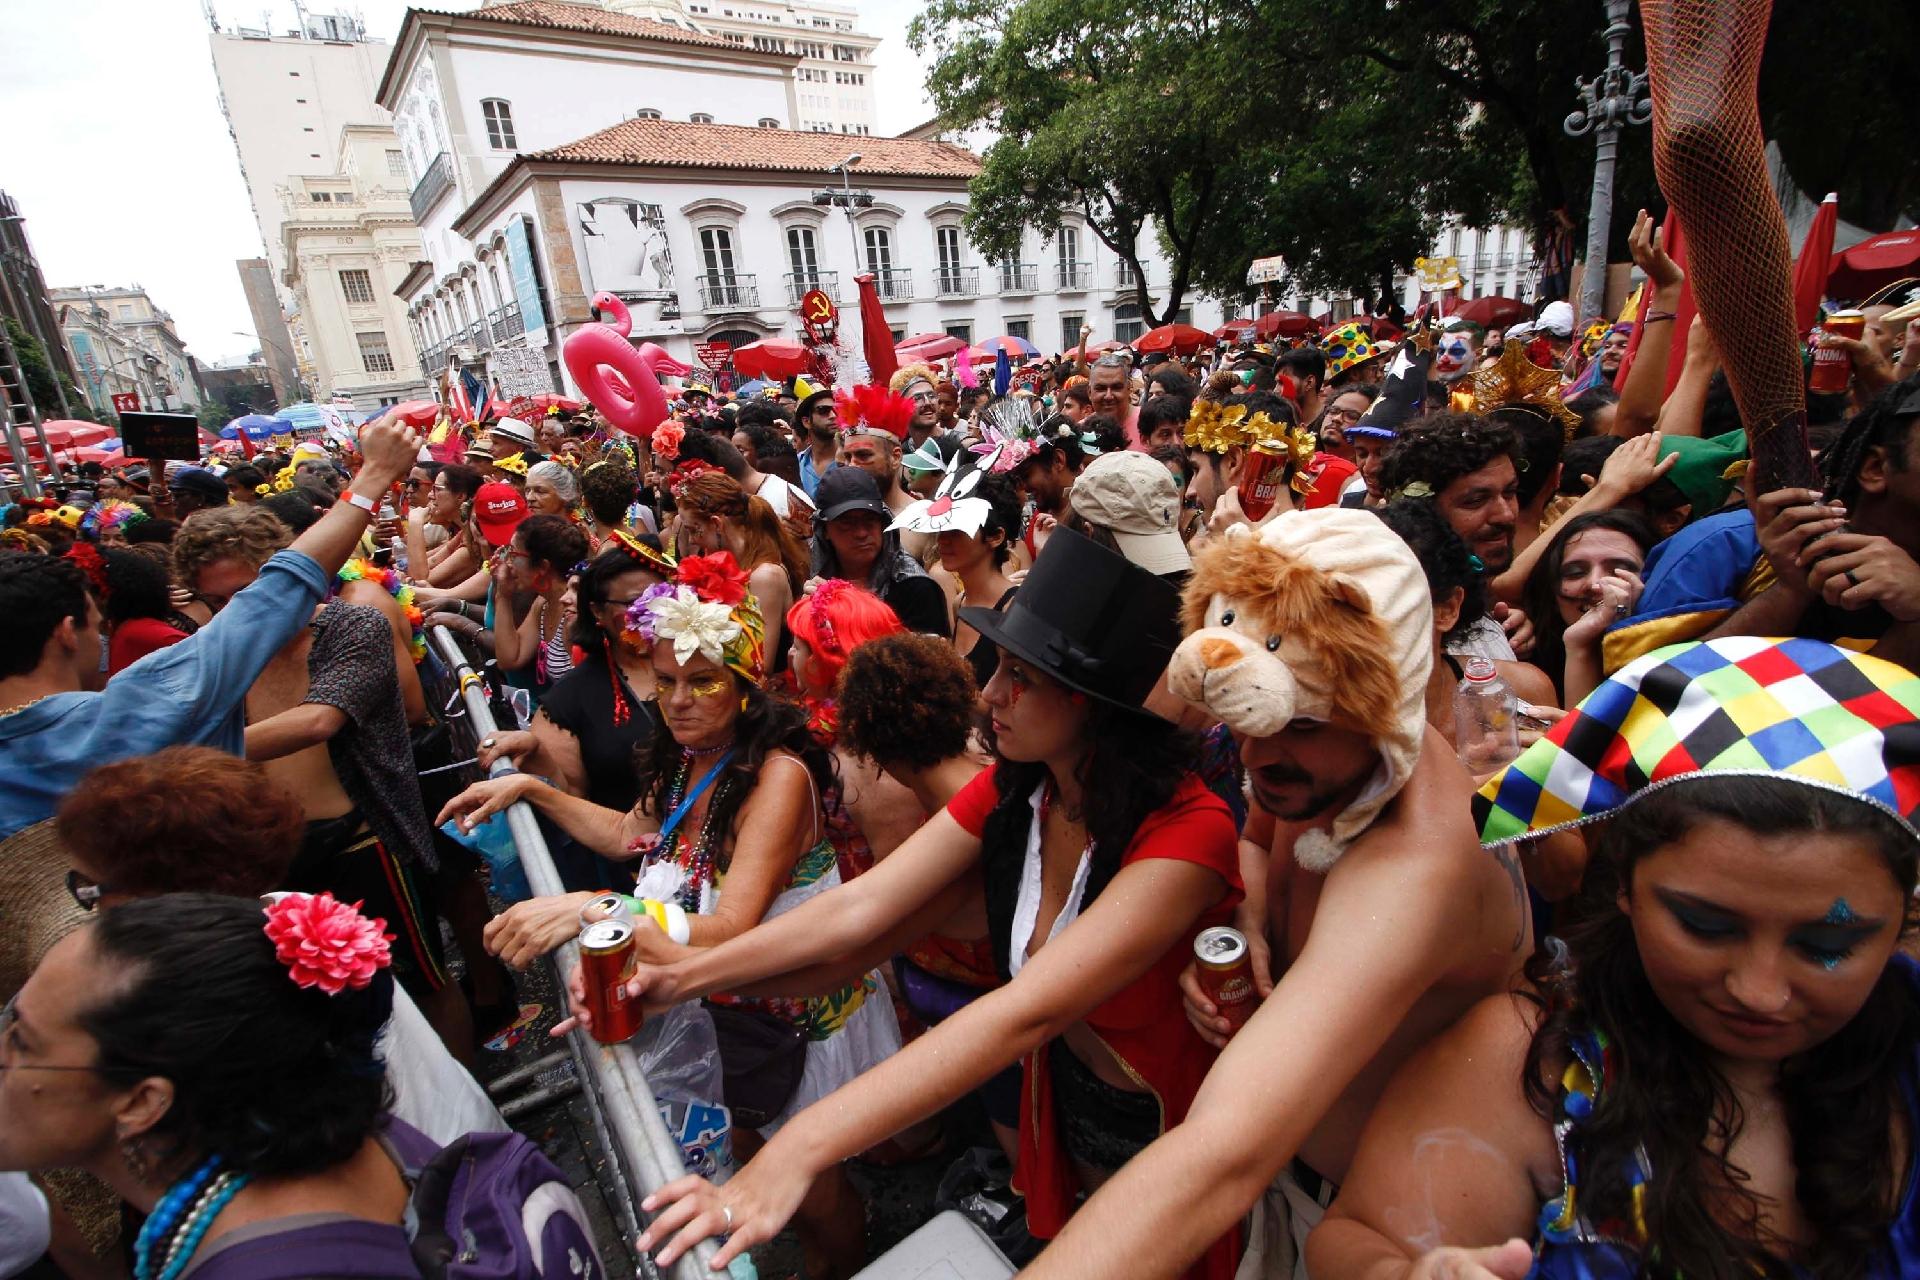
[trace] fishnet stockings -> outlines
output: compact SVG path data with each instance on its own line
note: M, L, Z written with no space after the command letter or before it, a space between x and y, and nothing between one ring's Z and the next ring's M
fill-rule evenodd
M1730 386L1748 432L1760 492L1786 485L1818 487L1806 442L1804 381L1795 324L1788 232L1767 174L1757 100L1758 75L1772 0L1641 0L1653 104L1654 160L1660 187L1683 224L1689 251L1689 273L1698 308L1719 347Z

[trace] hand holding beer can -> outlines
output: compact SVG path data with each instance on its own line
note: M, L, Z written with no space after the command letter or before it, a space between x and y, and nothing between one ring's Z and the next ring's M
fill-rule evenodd
M1830 394L1846 391L1852 372L1851 360L1846 349L1816 343L1813 352L1813 364L1808 383L1809 392ZM1864 335L1865 314L1856 308L1830 312L1821 326L1823 332L1847 338L1859 339Z
M1249 521L1256 524L1271 512L1276 503L1280 488L1286 481L1286 445L1282 440L1257 441L1247 448L1237 493L1240 506Z
M578 936L586 1007L591 1018L590 1033L597 1042L608 1044L624 1042L638 1032L642 1023L641 1001L628 995L626 983L633 975L637 958L633 922L622 919L602 919L587 925Z
M1248 944L1244 935L1232 927L1216 926L1202 931L1195 937L1196 976L1202 991L1236 1033L1258 1006L1259 998L1253 975Z

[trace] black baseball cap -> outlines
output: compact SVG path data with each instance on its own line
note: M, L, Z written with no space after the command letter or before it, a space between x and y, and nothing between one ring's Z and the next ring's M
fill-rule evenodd
M814 498L820 522L829 522L846 514L858 511L868 511L888 521L894 515L881 499L877 483L871 475L861 468L843 465L834 467L821 477Z

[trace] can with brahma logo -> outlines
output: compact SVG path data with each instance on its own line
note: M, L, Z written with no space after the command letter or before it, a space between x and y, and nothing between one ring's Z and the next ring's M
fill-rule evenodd
M624 1042L639 1031L642 1023L641 1001L628 995L625 984L633 974L636 958L634 925L630 920L604 919L585 926L579 937L585 1004L591 1018L590 1035L603 1045Z
M1851 362L1847 352L1841 348L1816 345L1813 352L1813 364L1808 383L1809 392L1830 394L1846 391L1852 373ZM1856 308L1829 312L1821 326L1823 331L1839 336L1858 339L1864 334L1865 314Z
M1259 1003L1253 976L1247 939L1237 930L1223 925L1202 930L1195 938L1196 974L1199 984L1209 1000L1236 1031L1247 1021Z

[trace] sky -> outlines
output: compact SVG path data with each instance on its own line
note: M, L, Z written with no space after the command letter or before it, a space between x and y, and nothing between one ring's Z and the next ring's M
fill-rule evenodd
M0 159L0 188L13 196L49 287L140 284L171 316L188 349L203 363L231 363L258 348L234 262L265 253L218 97L202 0L65 0L45 6L0 0L0 118L10 121ZM906 129L932 116L922 91L925 66L906 46L905 31L922 0L856 0L862 29L883 39L876 56L875 86L882 128ZM392 42L407 7L405 0L308 0L309 11L358 13L371 35ZM268 11L275 31L293 28L291 0L213 0L221 24L258 26ZM422 6L441 10L474 8L473 0L435 0ZM610 124L625 104L609 104Z

